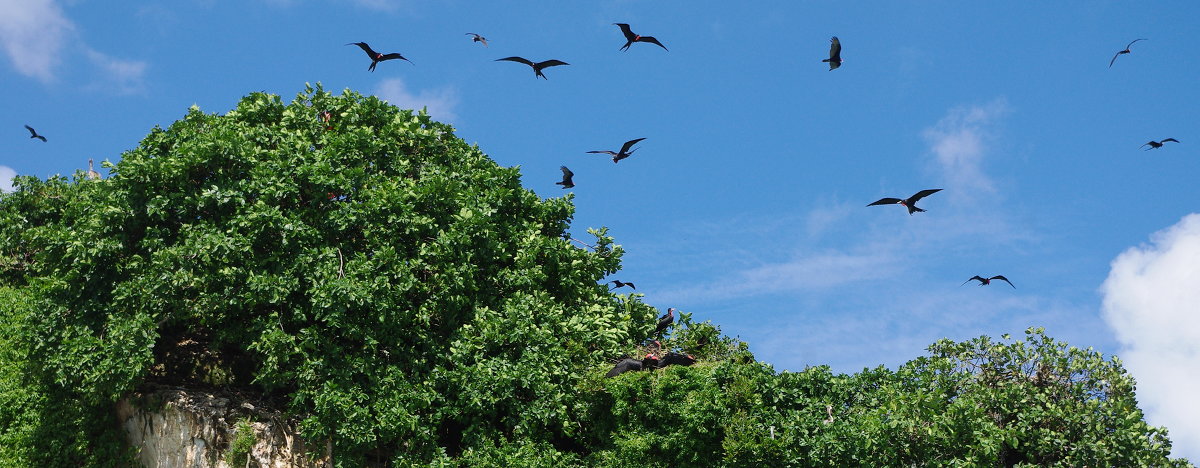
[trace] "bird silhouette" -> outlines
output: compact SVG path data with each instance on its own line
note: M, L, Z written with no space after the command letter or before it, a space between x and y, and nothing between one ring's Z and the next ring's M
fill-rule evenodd
M661 336L664 330L670 326L674 321L673 308L668 308L667 313L660 317L657 323L655 332L656 336Z
M925 212L926 210L916 207L915 203L921 199L927 196L942 190L943 189L928 189L918 192L907 199L891 198L883 198L875 202L871 203L867 206L894 204L899 204L907 207L909 214L911 215L915 212Z
M473 37L473 42L479 42L483 44L486 48L488 45L488 43L486 38L478 34L474 33L466 33L466 35L474 36Z
M535 72L535 78L540 77L549 80L542 72L542 69L549 67L564 65L570 65L567 63L559 60L553 59L535 63L527 59L520 57L514 56L498 59L495 61L509 61L521 63L531 66Z
M622 146L620 150L616 152L608 150L587 151L587 153L596 154L606 154L611 155L614 163L631 156L636 149L629 149L634 145L647 138L638 138L625 142Z
M562 181L554 183L557 185L562 185L564 190L565 189L573 188L575 186L573 182L573 172L569 170L566 166L560 166L563 176Z
M1131 53L1130 46L1131 48L1132 44L1143 40L1148 40L1143 38L1139 38L1131 42L1126 46L1124 50L1117 52L1110 61L1110 68L1118 57L1123 54L1127 54Z
M97 180L101 179L101 174L94 170L94 164L93 159L89 159L89 168L87 174L89 179Z
M1150 146L1150 148L1145 149L1147 150L1156 149L1161 147L1167 142L1174 142L1178 143L1179 141L1173 138L1168 138L1158 141L1151 141L1141 146Z
M671 365L676 365L689 366L695 363L696 361L694 357L690 355L674 352L669 352L660 360L657 366L659 369L667 367Z
M840 67L842 63L842 60L840 56L841 46L839 39L835 36L830 39L831 45L830 47L829 58L821 61L829 63L829 70L831 71Z
M372 61L368 69L369 71L373 72L379 62L394 59L399 59L407 61L411 64L414 64L412 62L398 53L381 54L375 51L365 42L357 42L355 43L349 43L345 45L356 45L359 47L370 57Z
M614 284L614 289L620 288L626 286L628 286L636 291L636 286L631 282L623 282L619 280L614 280L609 282L610 283Z
M35 129L28 125L23 126L29 131L31 135L30 138L34 138L39 139L44 142L45 142L47 141L46 137L38 134Z
M651 36L641 36L632 32L629 25L624 23L612 23L619 27L627 41L619 50L623 51L627 51L634 42L643 42L655 44L669 51L664 45L655 38Z
M973 280L977 280L980 282L980 286L985 286L990 284L992 280L1001 280L1009 284L1015 289L1015 286L1007 278L1002 275L998 275L988 278L986 278L976 275L966 281L961 285L964 285L969 282Z

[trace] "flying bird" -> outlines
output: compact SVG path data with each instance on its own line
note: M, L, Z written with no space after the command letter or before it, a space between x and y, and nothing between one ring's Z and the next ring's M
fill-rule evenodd
M612 23L619 27L627 41L619 50L623 51L627 51L634 42L643 42L655 44L669 51L664 45L655 38L651 36L641 36L632 32L629 25L624 23Z
M1160 141L1151 141L1147 143L1142 145L1143 147L1147 145L1151 147L1146 149L1147 150L1156 149L1161 147L1167 142L1174 142L1178 143L1179 141L1173 138L1167 138Z
M487 39L480 35L475 33L466 33L466 35L474 36L473 37L473 42L478 42L482 43L486 48L488 45Z
M614 284L614 289L620 288L626 286L628 286L635 290L636 290L636 286L631 282L623 282L619 280L614 280L609 282Z
M929 189L918 192L907 199L889 198L883 198L866 206L894 204L899 204L907 207L909 214L911 215L915 212L925 212L926 210L916 207L915 203L921 199L927 196L942 190L943 189Z
M821 61L824 62L828 62L830 71L838 68L841 66L842 60L840 56L841 46L839 39L835 36L830 39L831 44L830 49L829 58Z
M559 60L553 59L535 63L527 59L520 57L514 56L498 59L495 61L509 61L521 63L531 66L535 72L535 78L540 77L544 79L548 78L542 73L542 69L549 67L564 65L570 65L567 63Z
M1116 58L1123 54L1127 54L1131 53L1130 47L1131 47L1133 43L1144 40L1148 40L1143 38L1138 38L1140 39L1136 39L1128 44L1125 49L1120 51L1116 53L1110 61L1110 69L1114 62L1115 62Z
M963 285L973 280L977 280L980 282L980 286L985 286L990 284L992 280L1001 280L1009 284L1015 289L1015 286L1007 278L1002 275L998 275L988 278L986 278L976 275L964 282Z
M371 58L372 62L367 70L373 72L379 62L394 59L399 59L407 61L411 64L414 64L412 62L398 53L381 54L375 51L365 42L358 42L354 43L349 43L345 45L356 45L359 47Z
M607 150L587 151L587 153L598 154L605 154L612 155L613 162L616 163L623 159L630 157L636 149L629 149L634 145L647 138L639 138L630 140L624 143L618 152Z
M668 308L667 313L660 317L657 323L655 332L657 336L661 336L662 332L674 322L673 308Z
M669 352L660 360L657 366L660 369L672 365L690 366L696 362L695 358L693 356L674 352Z
M563 175L561 181L554 184L558 185L562 185L564 190L565 189L573 188L575 186L573 182L573 172L569 170L566 166L560 166Z
M31 135L30 138L34 138L39 139L44 142L48 141L47 140L46 137L38 134L35 129L28 125L23 126L29 131Z

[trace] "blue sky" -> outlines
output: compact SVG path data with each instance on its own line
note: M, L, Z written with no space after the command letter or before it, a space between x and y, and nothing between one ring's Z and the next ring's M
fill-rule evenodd
M683 2L679 1L499 2L352 0L174 1L0 0L0 75L5 111L0 128L0 175L72 173L89 159L117 161L156 125L168 125L193 105L222 114L250 91L271 91L289 100L309 82L376 95L404 107L424 107L504 166L521 166L525 185L544 197L561 197L558 166L567 165L576 173L574 235L586 238L586 228L605 226L627 250L625 270L612 278L635 282L651 305L680 308L750 342L757 356L783 370L827 363L840 372L904 363L937 339L1021 333L1028 326L1044 326L1053 337L1121 356L1139 382L1139 396L1153 423L1168 425L1178 454L1200 459L1200 376L1200 215L1200 151L1198 2L1058 2L1051 4L944 1L898 2ZM929 212L908 216L900 206L864 206L882 197L906 197L924 188L944 188L919 204ZM381 52L400 52L415 63L384 62L372 74L355 41L366 41ZM537 80L527 66L493 60L513 55L570 62ZM624 41L614 22L630 23L636 33L656 36L670 51L642 43L618 52ZM645 136L636 155L617 164L588 150L611 149ZM844 66L832 72L821 62L832 35L842 41ZM1005 274L1018 287L959 285L976 275ZM1109 68L1110 57L1134 38L1148 38ZM1138 145L1169 136L1182 142L1146 152ZM35 126L50 142L30 141L23 124ZM490 47L471 42L466 31L486 35Z

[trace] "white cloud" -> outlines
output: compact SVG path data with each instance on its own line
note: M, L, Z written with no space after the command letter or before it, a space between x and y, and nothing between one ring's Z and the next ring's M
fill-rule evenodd
M1200 305L1200 214L1189 214L1176 224L1151 236L1151 244L1131 247L1113 260L1110 273L1102 287L1104 317L1122 346L1121 358L1138 383L1138 396L1151 424L1167 426L1174 445L1174 455L1200 459L1200 400L1194 396L1200 393Z
M44 82L48 82L54 80L54 68L60 63L64 46L74 26L64 15L60 7L52 0L0 0L0 45L18 72L24 75L36 78Z
M107 80L93 85L95 87L102 87L118 94L134 94L140 92L144 89L143 77L147 66L147 62L120 59L112 57L89 48L85 48L85 52L89 60L97 67L104 72L102 74Z
M383 80L376 88L374 94L380 98L401 108L418 110L424 107L433 118L440 121L451 122L457 119L454 109L457 105L459 100L457 91L450 87L445 87L428 90L423 90L415 94L410 91L401 79L397 78Z
M987 151L985 143L990 137L989 125L997 118L1007 114L1008 108L1005 98L998 98L982 106L961 107L952 109L937 124L923 131L924 138L929 142L936 164L953 196L958 199L973 199L972 194L976 192L995 193L994 182L983 172L982 164Z
M17 175L16 171L9 167L0 165L0 192L10 192L14 190L12 183L12 179Z

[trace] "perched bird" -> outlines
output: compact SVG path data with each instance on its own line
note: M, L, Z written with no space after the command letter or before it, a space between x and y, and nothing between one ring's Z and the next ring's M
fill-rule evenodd
M473 42L478 42L482 43L486 48L488 45L487 39L480 35L475 33L466 33L466 35L474 36L473 37Z
M89 168L87 174L89 179L97 180L101 179L101 174L94 170L94 166L93 159L89 159Z
M575 186L573 182L573 172L569 170L566 166L560 166L563 176L562 181L554 183L557 185L562 185L564 189L572 188Z
M652 370L658 367L660 360L656 355L652 353L648 353L641 362L643 370Z
M1143 38L1138 38L1140 39L1136 39L1128 44L1125 49L1120 51L1116 53L1110 61L1110 69L1117 57L1123 54L1127 54L1131 53L1130 46L1131 48L1132 44L1142 40L1148 40Z
M842 60L840 56L841 46L839 39L835 36L830 39L831 44L830 49L829 58L821 61L824 62L828 62L830 71L838 68L841 66Z
M564 65L570 65L567 63L559 60L553 59L535 63L527 59L521 57L514 56L498 59L495 61L509 61L521 63L531 66L535 72L535 78L540 77L544 79L549 79L542 73L542 69L549 67Z
M1007 278L1002 275L998 275L988 278L986 278L976 275L964 282L963 285L973 280L978 280L981 286L989 285L992 280L1000 280L1004 281L1009 284L1015 289L1015 287Z
M394 59L399 59L407 61L411 64L414 64L412 62L398 53L381 54L375 51L365 42L358 42L354 43L349 43L345 45L356 45L359 47L371 58L372 62L367 70L373 72L379 62Z
M916 193L907 199L889 198L883 198L866 206L884 205L889 204L899 204L907 207L909 214L911 215L915 212L925 212L926 210L916 207L914 203L927 196L942 190L943 189L927 189Z
M28 125L23 126L30 132L31 136L30 138L34 138L39 139L44 142L48 141L47 140L46 137L38 134L35 129Z
M619 50L623 51L627 51L630 46L635 42L645 42L655 44L669 51L664 45L655 38L651 36L641 36L632 32L629 25L624 23L612 23L619 27L627 41Z
M674 352L669 352L660 360L657 367L661 369L671 365L676 365L689 366L697 362L693 356Z
M1145 149L1147 150L1156 149L1161 147L1167 142L1180 142L1173 138L1167 138L1160 141L1151 141L1141 146L1150 146L1150 148Z
M620 151L616 152L608 150L587 151L587 153L596 154L605 154L612 155L613 162L616 163L623 159L627 158L633 154L636 149L631 150L630 147L647 138L639 138L627 141L621 147Z
M667 313L660 317L657 323L655 333L655 334L660 337L664 330L670 326L674 321L673 308L668 308Z
M612 280L614 281L610 281L610 283L614 284L614 289L624 287L624 286L628 286L636 290L636 286L631 282L623 282L619 280Z
M619 361L605 376L607 378L611 378L626 372L633 371L638 371L643 369L643 361L627 358Z

